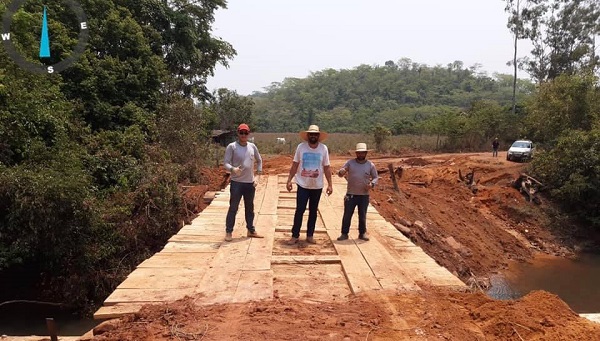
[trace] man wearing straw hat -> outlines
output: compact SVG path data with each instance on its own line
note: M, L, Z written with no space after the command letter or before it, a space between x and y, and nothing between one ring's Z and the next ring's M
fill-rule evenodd
M318 206L324 185L323 176L327 178L328 185L326 190L327 196L333 192L328 147L321 142L326 139L327 133L320 130L317 125L310 125L307 131L300 131L299 135L305 142L300 143L297 147L286 185L288 192L292 190L292 180L295 176L297 186L296 203L296 207L292 231L292 236L288 243L290 245L296 244L299 239L303 216L308 203L309 209L309 215L307 223L307 233L306 242L312 244L317 244L313 237L316 224Z
M367 241L369 240L366 227L366 215L369 202L369 192L377 184L378 178L378 174L374 164L366 158L368 151L366 143L357 143L355 152L356 158L347 161L344 165L338 172L338 176L342 177L346 174L347 184L347 192L344 198L344 210L341 235L336 239L339 241L347 240L350 228L352 218L355 208L358 207L358 221L359 239Z

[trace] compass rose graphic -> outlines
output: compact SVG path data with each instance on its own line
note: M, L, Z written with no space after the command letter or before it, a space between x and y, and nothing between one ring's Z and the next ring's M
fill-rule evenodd
M73 0L61 0L68 7L75 16L79 31L77 43L69 57L54 64L50 65L45 65L27 60L25 57L18 52L13 43L13 39L19 39L11 33L11 23L16 12L22 7L26 0L13 0L8 6L2 21L2 30L0 33L0 37L4 44L5 49L10 58L21 67L29 71L37 73L57 73L63 71L73 64L85 50L89 35L86 16L80 4ZM40 34L39 57L42 62L51 57L51 31L49 33L47 8L45 5L43 8L41 33Z

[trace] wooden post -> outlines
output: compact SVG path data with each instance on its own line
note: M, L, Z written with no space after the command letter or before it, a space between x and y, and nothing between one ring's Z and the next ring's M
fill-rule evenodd
M397 183L394 171L392 163L390 163L389 162L388 167L392 181L394 188L395 191L399 192L399 188Z
M48 331L51 341L58 341L58 331L55 322L53 318L46 318L46 322Z

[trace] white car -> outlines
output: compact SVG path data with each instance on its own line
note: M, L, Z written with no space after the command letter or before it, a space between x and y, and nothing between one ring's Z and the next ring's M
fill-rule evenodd
M535 148L532 141L528 140L517 140L512 144L507 153L507 161L524 161L531 160L533 157Z

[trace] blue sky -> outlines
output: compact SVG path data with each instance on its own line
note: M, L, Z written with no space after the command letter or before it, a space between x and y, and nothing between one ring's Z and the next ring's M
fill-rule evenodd
M512 36L505 25L508 17L504 10L505 2L499 0L228 0L228 9L217 11L212 33L231 43L238 53L230 63L229 69L219 66L208 82L209 90L223 87L235 90L244 96L289 77L306 77L311 73L328 68L339 69L349 69L361 64L382 65L388 60L396 61L403 58L432 66L439 64L444 65L460 59L467 68L477 63L481 64L481 70L491 75L496 72L511 74L513 69L505 64L512 59ZM522 41L519 56L526 55L530 48ZM520 72L519 77L527 77Z

